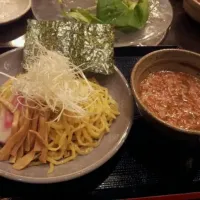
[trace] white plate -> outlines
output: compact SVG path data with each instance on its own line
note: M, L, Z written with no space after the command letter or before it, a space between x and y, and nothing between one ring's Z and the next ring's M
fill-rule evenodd
M13 21L19 18L25 14L31 7L31 0L0 0L0 24L5 24Z
M116 38L115 47L128 46L149 46L158 45L158 41L160 41L163 36L168 29L171 24L173 17L173 10L169 0L149 0L150 4L150 16L148 21L146 25L142 30L134 32L127 34L117 31L116 32ZM52 20L61 18L60 13L60 7L57 0L32 0L32 9L33 13L38 20ZM77 7L81 7L86 8L91 7L95 5L95 0L64 0L66 9Z

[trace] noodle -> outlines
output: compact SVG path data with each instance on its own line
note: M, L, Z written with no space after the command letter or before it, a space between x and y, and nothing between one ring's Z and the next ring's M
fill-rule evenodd
M89 82L94 90L86 101L82 102L80 106L87 111L87 115L82 116L67 110L64 111L57 121L53 120L59 112L57 113L35 109L36 107L28 105L27 108L24 104L25 109L25 113L21 112L20 117L17 113L17 124L19 125L11 130L15 130L0 151L0 160L9 160L15 169L20 170L30 166L40 165L44 163L49 163L49 168L48 173L52 173L54 170L54 166L64 164L73 160L80 155L86 155L99 145L104 135L110 131L110 127L115 119L119 115L118 106L116 102L109 94L107 89L101 86L95 81ZM12 94L11 89L12 82L10 81L4 84L0 89L3 98L5 98L9 103L9 99ZM31 112L32 114L32 119L30 119ZM18 109L14 112L19 112ZM26 118L28 112L29 119L27 116Z

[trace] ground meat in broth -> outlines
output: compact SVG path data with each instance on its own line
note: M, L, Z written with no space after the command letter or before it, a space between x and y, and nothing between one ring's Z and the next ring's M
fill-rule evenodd
M190 130L200 130L200 80L191 75L184 73L180 72L164 71L158 71L160 72L151 73L146 79L141 82L140 87L140 93L141 99L145 106L159 118L174 126L185 129Z

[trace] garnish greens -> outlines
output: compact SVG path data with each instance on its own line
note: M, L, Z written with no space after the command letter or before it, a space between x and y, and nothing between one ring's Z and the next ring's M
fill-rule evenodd
M123 30L135 30L140 29L144 27L148 19L149 15L149 5L148 0L134 0L136 1L130 0L99 0L97 1L96 12L96 17L89 9L75 8L71 9L69 12L65 11L64 12L64 16L67 17L72 18L76 20L81 21L88 23L94 23L111 24L114 26ZM60 0L59 1L62 6L63 2L64 1ZM64 6L61 7L64 9Z

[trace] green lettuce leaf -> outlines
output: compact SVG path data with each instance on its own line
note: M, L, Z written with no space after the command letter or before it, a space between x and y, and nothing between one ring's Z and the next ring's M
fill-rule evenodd
M98 0L97 7L97 18L104 22L105 23L111 24L117 27L124 29L128 28L133 29L139 29L143 28L147 21L149 16L149 7L148 0L140 0L136 1L126 0Z
M64 16L67 18L72 18L78 21L80 21L91 24L97 23L102 24L110 24L124 31L129 31L136 30L140 29L144 27L148 19L149 15L149 7L148 0L99 0L97 1L96 16L89 11L89 10L78 8L72 9L68 12L64 11Z

